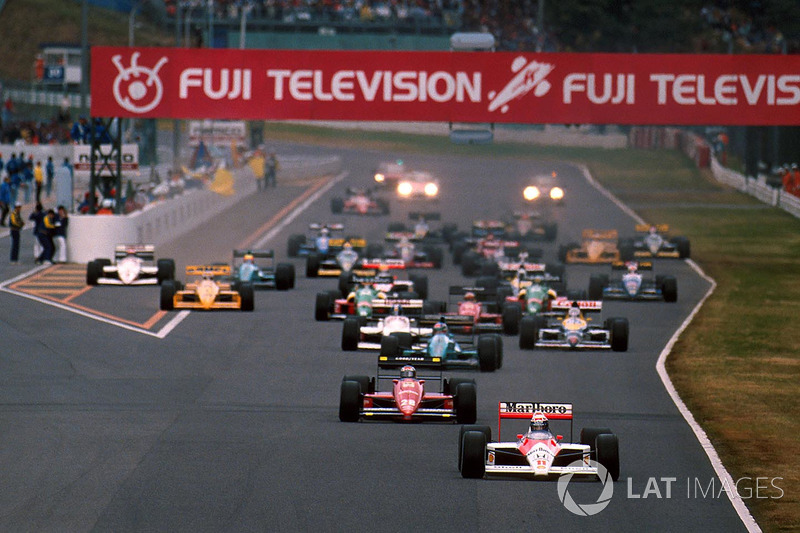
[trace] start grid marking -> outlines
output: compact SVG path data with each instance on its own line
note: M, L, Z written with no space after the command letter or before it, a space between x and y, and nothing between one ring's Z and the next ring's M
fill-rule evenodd
M169 314L165 311L158 311L142 323L129 320L88 307L74 303L74 299L94 288L86 283L86 266L81 264L59 264L46 267L39 267L0 284L0 290L12 294L36 301L95 320L136 332L159 338L163 338L188 316L188 311L181 311L157 332L151 329Z

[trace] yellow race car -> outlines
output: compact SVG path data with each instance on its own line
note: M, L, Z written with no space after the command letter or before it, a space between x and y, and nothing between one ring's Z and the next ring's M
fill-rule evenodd
M582 244L572 243L559 247L559 258L562 262L567 263L600 264L611 264L621 260L620 253L618 247L618 234L617 230L605 230L585 229L582 233Z
M252 283L237 282L233 285L218 278L231 275L231 267L227 265L208 265L206 266L186 266L186 276L196 278L188 283L183 287L179 281L167 280L161 284L160 303L160 309L166 311L177 309L198 309L202 310L221 309L238 309L244 311L254 311L254 289Z

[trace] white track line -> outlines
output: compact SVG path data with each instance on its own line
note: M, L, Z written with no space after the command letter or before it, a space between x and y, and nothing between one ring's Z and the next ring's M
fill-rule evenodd
M291 212L277 225L271 229L253 245L254 250L262 248L301 213L328 191L336 184L350 174L346 171L336 176L313 194Z
M708 298L714 291L717 285L715 280L707 275L691 258L684 261L699 275L710 284L709 289L681 325L674 333L661 352L656 364L656 370L667 392L700 443L723 486L734 487L735 483L732 477L723 464L716 450L705 432L681 398L674 386L666 370L665 363L679 337L688 326ZM762 531L742 499L734 491L726 490L725 492L743 524L750 533L758 533ZM585 165L578 165L587 181L639 224L646 223L642 218L594 179Z

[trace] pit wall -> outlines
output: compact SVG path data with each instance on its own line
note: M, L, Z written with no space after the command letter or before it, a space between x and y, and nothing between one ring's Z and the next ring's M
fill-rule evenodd
M138 243L159 245L174 239L190 231L221 213L247 196L256 192L256 181L248 166L234 170L234 193L226 197L206 189L191 189L173 198L148 204L144 209L125 215L71 215L67 243L69 262L84 263L99 258L112 258L115 245L127 243ZM312 178L339 173L342 166L341 157L335 156L321 158L301 157L291 158L279 156L280 169L277 175L277 183Z

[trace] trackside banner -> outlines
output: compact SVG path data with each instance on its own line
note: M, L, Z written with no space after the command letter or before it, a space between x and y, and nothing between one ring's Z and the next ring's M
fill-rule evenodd
M91 52L91 112L93 116L200 119L260 119L414 121L707 125L800 125L800 55L699 55L446 52L324 51L96 47Z

